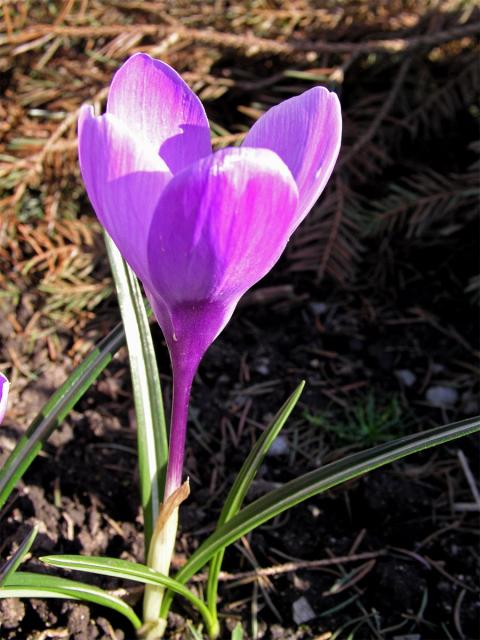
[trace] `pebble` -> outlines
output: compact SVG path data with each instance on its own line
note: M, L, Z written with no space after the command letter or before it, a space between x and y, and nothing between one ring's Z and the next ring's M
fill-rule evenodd
M310 307L312 311L315 315L320 315L326 312L327 308L328 308L326 304L321 302L310 302Z
M395 371L395 375L400 382L407 387L411 387L415 383L417 378L415 374L411 371L407 369L401 369Z
M270 374L270 365L269 367L270 362L268 358L259 358L257 362L254 366L254 370L262 375L266 375L265 376Z
M272 457L276 457L280 456L287 455L289 451L289 447L288 442L285 436L279 435L273 442L269 450L267 455Z
M426 393L426 399L429 404L435 407L442 408L446 408L450 407L456 403L458 399L458 392L453 388L439 385L437 386L433 386L428 389Z
M298 625L305 623L311 620L316 617L316 615L306 598L302 596L293 603L292 608L292 615L294 622Z

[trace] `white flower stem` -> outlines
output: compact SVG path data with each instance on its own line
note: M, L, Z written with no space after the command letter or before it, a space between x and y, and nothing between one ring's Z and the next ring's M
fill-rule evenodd
M189 496L189 485L188 480L170 495L165 502L161 505L160 512L151 542L147 560L147 565L166 576L168 576L175 545L178 523L179 505ZM138 635L145 640L157 640L163 637L166 625L166 620L160 618L160 611L165 589L161 586L151 585L146 585L144 594L143 615L144 624Z
M169 574L170 565L175 543L178 521L178 506L172 514L159 535L152 538L148 561L147 565L165 575ZM146 640L155 640L162 637L166 626L166 621L159 618L160 610L164 593L164 588L159 586L151 585L146 585L145 589L143 609L143 615L145 626L149 627L147 634L143 636Z

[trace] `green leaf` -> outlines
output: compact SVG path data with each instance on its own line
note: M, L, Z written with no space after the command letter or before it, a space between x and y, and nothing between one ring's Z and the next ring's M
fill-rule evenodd
M258 440L243 464L227 497L217 524L217 529L235 515L239 510L255 476L273 442L280 432L297 403L305 385L303 380L280 409L268 427ZM207 601L212 614L217 618L217 609L216 605L218 584L218 579L224 555L224 549L222 549L212 558L209 570L207 588Z
M207 563L219 550L236 541L260 525L290 508L316 495L375 469L423 450L431 448L479 431L480 427L480 415L478 417L438 427L377 446L362 452L356 453L305 474L268 493L248 505L206 539L176 576L176 580L185 583ZM168 611L170 594L166 595L162 611Z
M30 549L38 533L38 527L36 524L27 536L23 540L17 550L1 569L0 572L0 587L4 585L9 576L13 575L18 567L23 561Z
M60 425L76 403L83 395L109 363L113 356L124 343L125 337L123 327L119 324L97 345L87 357L72 373L64 384L55 392L36 417L7 460L0 472L0 508L4 505L15 485L25 472L53 431Z
M161 586L167 588L188 600L199 612L203 617L208 628L212 626L212 618L205 603L185 586L174 579L164 575L145 565L128 561L112 558L71 555L55 555L40 558L42 562L55 567L127 579L147 584Z
M141 621L130 606L122 600L97 587L66 579L48 575L25 572L18 572L8 577L5 586L0 588L0 598L16 597L21 598L55 598L80 600L90 602L110 608L122 614L129 619L135 629L140 629Z
M124 260L111 238L105 233L105 241L116 290L127 341L137 424L139 473L141 500L144 517L145 543L145 555L147 556L152 533L158 516L160 503L162 499L166 468L168 459L168 442L159 374L149 324L141 291L137 278Z
M244 636L243 629L240 622L239 624L239 621L232 631L231 636L231 640L243 640Z

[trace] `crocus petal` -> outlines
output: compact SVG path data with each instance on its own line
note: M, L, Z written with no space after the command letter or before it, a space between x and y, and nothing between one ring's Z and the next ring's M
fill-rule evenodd
M316 87L300 95L287 100L267 111L254 125L243 142L244 147L260 147L272 149L281 157L291 171L297 183L299 194L299 205L297 215L297 226L308 213L323 190L333 170L340 149L342 124L340 104L336 94L322 87Z
M79 156L82 175L89 198L100 221L110 235L124 257L142 281L147 277L145 251L141 248L146 246L149 226L161 193L171 176L170 172L152 145L136 139L122 123L110 114L95 118L92 108L86 106L81 109L79 124Z
M176 173L195 161L211 153L209 124L202 103L178 74L168 65L145 54L138 53L132 56L115 74L108 94L107 112L116 116L135 134L146 140L155 147L172 172Z
M5 374L0 373L0 425L4 418L7 408L8 397L9 389L9 383L8 379L3 375Z
M270 270L282 253L293 229L298 198L296 185L290 172L283 162L274 152L264 149L231 148L222 150L200 161L172 178L163 192L152 220L148 243L149 279L154 289L149 292L155 297L160 297L172 314L173 329L176 339L180 339L175 322L175 310L188 308L191 319L187 324L194 326L195 309L203 316L209 315L209 330L212 334L208 339L213 340L228 320L239 297ZM215 326L215 318L223 313L222 308L226 316ZM165 321L158 318L165 334Z

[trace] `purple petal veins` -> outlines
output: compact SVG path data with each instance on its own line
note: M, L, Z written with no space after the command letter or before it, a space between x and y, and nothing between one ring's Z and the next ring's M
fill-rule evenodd
M4 418L7 408L8 397L9 389L9 382L5 375L0 372L0 425Z
M307 214L326 185L338 155L341 138L341 109L336 95L318 86L271 109L253 126L242 146L212 153L208 121L200 101L173 68L144 54L135 54L117 71L110 87L106 115L95 117L91 108L82 107L79 124L79 158L84 183L97 216L142 282L166 340L171 355L174 384L166 497L181 484L186 427L191 384L203 354L229 320L240 297L275 265L295 228Z

